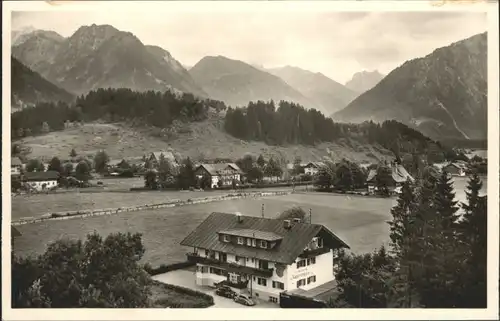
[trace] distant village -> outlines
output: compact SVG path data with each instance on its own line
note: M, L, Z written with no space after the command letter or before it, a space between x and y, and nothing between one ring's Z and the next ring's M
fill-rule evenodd
M98 152L94 155L80 156L72 149L67 160L61 160L56 157L47 162L15 156L11 158L12 193L48 193L59 188L83 188L103 186L106 178L121 178L144 177L144 189L240 189L254 187L264 188L271 187L305 185L314 185L317 189L324 190L356 191L363 194L373 194L380 193L391 194L399 192L401 184L407 180L413 181L417 170L431 169L437 173L444 171L454 176L465 176L472 170L486 175L487 158L461 152L462 159L431 164L424 162L418 166L398 159L376 163L365 162L357 163L343 159L337 163L327 158L322 161L303 162L299 157L289 163L272 158L266 159L261 155L257 158L247 155L238 160L222 159L200 162L192 161L188 158L183 159L171 151L158 151L149 153L140 158L109 159L105 151Z

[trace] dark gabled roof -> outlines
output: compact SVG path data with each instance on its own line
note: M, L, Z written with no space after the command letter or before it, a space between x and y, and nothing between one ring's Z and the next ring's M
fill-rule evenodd
M341 247L348 248L350 247L323 225L315 224L292 222L292 226L289 230L284 227L283 220L250 216L240 216L241 222L238 221L238 216L234 214L214 212L209 216L179 244L186 246L217 251L275 262L287 264L292 264L314 237L321 233L324 240L324 244L332 248L337 248ZM250 247L220 241L218 233L225 230L237 230L253 230L263 232L271 233L283 237L273 249L265 249Z
M323 162L316 161L314 162L310 162L305 165L304 168L308 167L312 167L319 168L326 166L327 165Z
M21 160L17 157L11 157L11 166L22 166L22 164Z
M201 167L205 169L210 175L215 176L219 175L221 172L228 168L228 167L241 174L243 173L242 171L236 164L232 163L218 163L214 164L201 164L195 168L197 170Z
M275 241L279 240L283 238L282 236L275 233L263 231L261 231L253 229L226 229L218 232L218 233L228 235L244 237L251 238L268 241Z
M18 230L18 229L13 226L11 226L11 237L18 237L22 235Z
M408 180L408 179L413 182L414 178L410 175L402 165L395 165L390 168L392 173L392 179L397 183L402 183ZM373 169L369 171L366 182L370 182L374 180L377 174L377 170Z
M59 173L55 171L48 171L44 172L26 172L24 176L26 181L40 181L53 180L57 180L59 177Z

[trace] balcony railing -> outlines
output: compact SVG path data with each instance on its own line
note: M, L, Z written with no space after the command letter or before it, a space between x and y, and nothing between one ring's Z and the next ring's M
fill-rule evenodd
M199 256L199 254L191 253L187 253L187 259L191 262L217 266L227 270L229 272L241 273L246 274L254 275L264 277L271 277L273 274L273 268L267 269L255 268L227 262L216 259L204 257Z
M330 250L329 248L323 247L319 247L321 248L311 249L306 250L301 254L298 256L301 258L306 258L315 257L322 254L328 253Z

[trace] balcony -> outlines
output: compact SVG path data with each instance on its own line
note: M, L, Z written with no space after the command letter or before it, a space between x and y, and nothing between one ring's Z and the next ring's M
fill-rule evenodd
M273 269L266 269L256 268L245 266L240 265L235 263L230 263L216 259L204 257L199 256L199 254L191 253L187 253L187 259L191 262L210 265L214 265L221 268L225 269L229 272L233 272L241 274L248 274L267 278L272 277L273 273Z
M330 250L330 249L325 247L322 247L314 249L310 249L304 250L304 252L303 253L298 256L303 259L308 258L315 257L322 254L328 253Z

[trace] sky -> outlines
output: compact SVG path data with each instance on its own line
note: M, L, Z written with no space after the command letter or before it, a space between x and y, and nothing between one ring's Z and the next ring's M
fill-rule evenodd
M185 66L192 66L205 56L224 56L267 68L272 68L287 65L298 67L315 72L320 72L341 83L348 81L355 72L377 70L386 75L407 60L424 56L439 48L487 30L486 14L477 12L289 12L282 13L272 12L207 12L194 11L174 12L160 9L161 2L156 2L154 6L136 14L114 14L108 10L96 10L83 12L53 11L12 12L12 29L17 30L31 25L37 29L52 30L66 37L71 36L81 25L109 24L120 30L131 32L147 45L157 45L167 50Z

